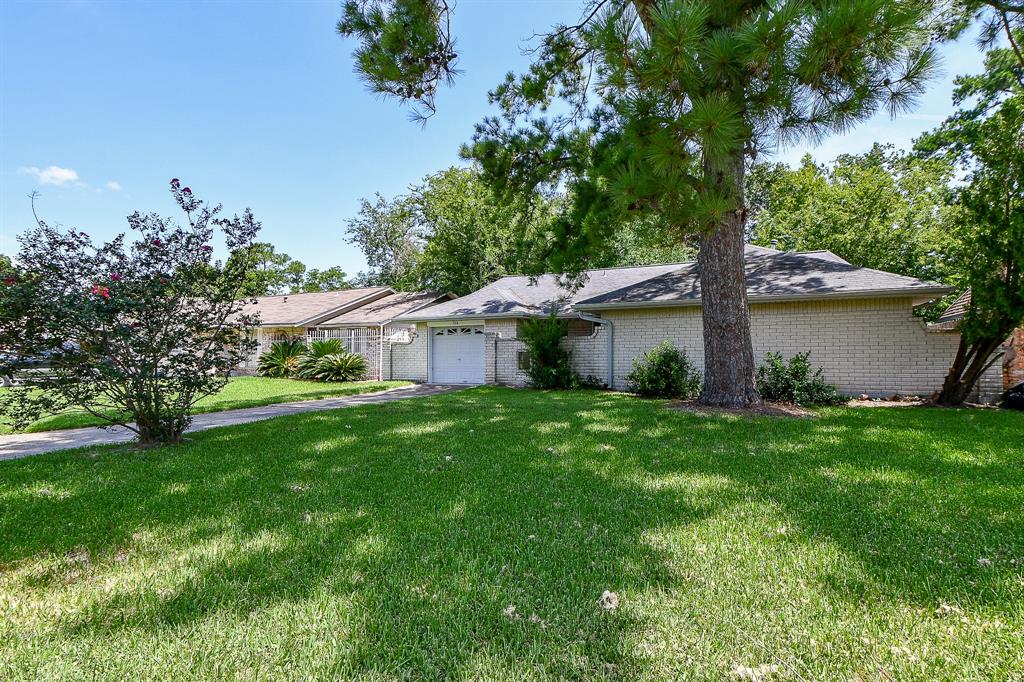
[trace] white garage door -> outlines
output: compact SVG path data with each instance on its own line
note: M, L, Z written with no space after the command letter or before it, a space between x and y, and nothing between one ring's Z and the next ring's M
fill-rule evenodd
M433 382L445 384L484 384L484 332L481 326L473 327L447 327L431 329L432 351Z

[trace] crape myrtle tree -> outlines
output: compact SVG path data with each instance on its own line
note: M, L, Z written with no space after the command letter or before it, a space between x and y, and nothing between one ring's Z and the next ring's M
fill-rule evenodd
M248 252L260 226L249 210L230 218L220 217L220 206L210 207L173 179L170 191L188 220L183 226L155 214L132 213L127 219L138 240L128 245L124 234L97 246L86 233L52 226L40 220L35 228L20 236L16 271L0 283L0 362L22 379L20 386L0 392L0 410L17 426L24 426L43 415L71 408L83 410L113 425L123 425L135 432L141 445L179 442L190 421L189 410L197 401L224 388L229 372L255 348L250 332L257 319L241 314L247 301L242 297L252 264L236 257L225 264L212 259L214 235L220 230L228 252Z
M844 131L884 107L894 114L912 105L936 63L925 25L930 4L905 0L805 1L587 0L575 25L558 25L537 39L530 68L522 75L510 75L489 94L501 114L481 121L463 154L478 162L494 186L504 192L564 191L569 201L555 231L559 238L547 264L554 269L571 272L633 216L650 212L677 238L696 234L702 295L705 371L701 403L737 407L761 402L755 385L744 267L744 174L747 161L780 144ZM356 67L372 90L412 104L417 117L432 115L439 86L452 82L458 59L450 29L451 6L443 0L348 0L338 30L358 40Z
M958 78L953 101L962 107L939 127L916 141L916 148L924 155L951 155L967 172L964 185L958 189L956 200L962 206L959 243L963 246L956 258L963 263L963 283L971 290L971 301L958 325L961 336L957 352L935 402L952 407L964 402L985 370L999 358L997 350L1016 326L1024 324L1024 85L1024 65L1011 47L988 51L983 74Z

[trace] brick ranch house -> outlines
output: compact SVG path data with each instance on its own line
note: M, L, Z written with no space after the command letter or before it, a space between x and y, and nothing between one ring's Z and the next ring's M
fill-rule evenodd
M435 303L451 299L450 295L431 292L398 292L389 287L370 287L325 292L305 293L260 297L243 309L244 314L260 314L260 324L255 331L259 347L239 367L239 374L253 373L258 365L258 359L274 342L298 339L308 342L321 339L340 339L346 350L366 356L369 379L391 378L391 346L410 343L413 326L392 323L395 317Z
M593 376L614 389L625 389L633 360L666 339L685 350L700 370L704 369L699 279L696 263L688 263L588 270L585 283L574 292L563 288L555 275L505 277L467 296L422 307L396 316L392 322L413 328L407 342L389 346L390 372L393 377L436 383L525 385L528 358L517 332L522 319L547 315L553 309L569 321L566 344L578 373ZM754 352L758 360L771 350L787 356L810 350L810 359L844 395L928 395L938 389L954 357L959 338L954 328L927 324L913 313L914 307L950 292L948 287L903 276L854 266L828 251L796 253L748 245L746 252L746 272ZM998 366L983 376L978 398L993 400L1002 386Z

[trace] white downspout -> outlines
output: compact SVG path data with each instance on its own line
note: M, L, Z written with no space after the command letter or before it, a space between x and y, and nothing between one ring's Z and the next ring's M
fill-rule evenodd
M378 381L384 381L383 372L383 361L384 339L384 323L379 324L379 340L378 363Z
M609 389L613 389L614 368L613 365L614 354L613 349L614 329L614 325L611 320L580 312L578 316L581 320L589 321L596 324L606 325L608 329L607 352L607 385Z

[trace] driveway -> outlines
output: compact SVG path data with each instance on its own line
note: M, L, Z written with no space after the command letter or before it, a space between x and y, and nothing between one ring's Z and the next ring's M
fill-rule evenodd
M412 385L375 393L283 403L264 406L195 415L187 432L201 431L212 428L254 422L291 414L326 410L443 394L463 389L467 386L430 385ZM57 450L121 443L133 440L135 434L124 427L101 428L97 427L85 427L24 434L0 435L0 460L10 460Z

